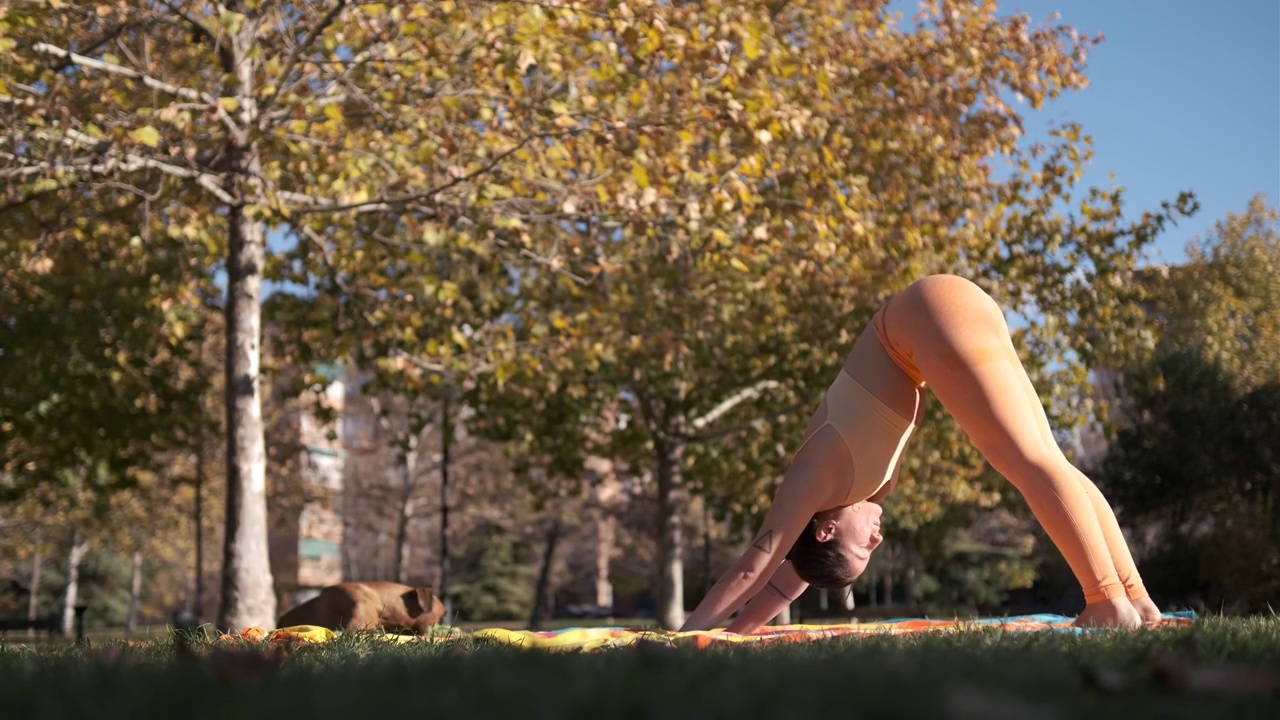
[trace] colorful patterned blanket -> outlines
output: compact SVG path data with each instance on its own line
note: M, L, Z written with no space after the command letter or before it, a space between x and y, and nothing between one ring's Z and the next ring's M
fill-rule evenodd
M386 633L373 636L389 642L440 642L469 637L519 647L538 648L551 651L588 651L632 646L641 643L656 643L672 647L690 647L703 648L720 645L780 642L806 642L844 636L902 635L926 632L959 632L982 629L997 628L1007 632L1089 632L1070 625L1074 618L1060 615L1040 614L998 618L936 620L912 618L834 625L790 625L765 627L750 635L736 635L720 629L702 632L674 632L659 630L640 630L617 627L573 628L544 632L492 628L468 632L452 629L426 636L409 636ZM251 627L236 635L223 635L226 640L242 639L253 642L269 641L279 643L314 643L331 641L339 635L327 629L311 626L298 626L269 631ZM1192 611L1164 613L1162 627L1182 627L1190 624L1195 616Z

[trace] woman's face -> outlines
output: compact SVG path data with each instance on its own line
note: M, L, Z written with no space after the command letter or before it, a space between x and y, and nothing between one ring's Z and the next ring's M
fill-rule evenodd
M848 563L851 576L857 577L865 571L872 552L884 541L880 531L880 519L884 509L876 503L868 501L828 511L818 517L816 539L820 542L833 542L838 543Z

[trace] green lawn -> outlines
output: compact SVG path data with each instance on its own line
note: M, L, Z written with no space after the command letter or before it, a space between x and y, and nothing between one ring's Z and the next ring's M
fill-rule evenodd
M16 718L287 718L521 718L644 718L673 717L794 718L910 717L998 720L1005 718L1280 718L1280 696L1264 695L1168 688L1155 673L1152 658L1170 658L1184 668L1241 667L1280 672L1280 619L1209 619L1185 629L1129 634L1002 633L996 629L953 634L827 640L803 645L677 651L650 647L585 654L556 654L489 646L470 640L442 644L397 646L350 637L297 649L276 673L258 673L242 660L210 660L203 645L193 658L179 658L170 642L157 641L122 649L118 643L100 643L88 648L0 645L0 716ZM1089 679L1100 674L1104 689Z

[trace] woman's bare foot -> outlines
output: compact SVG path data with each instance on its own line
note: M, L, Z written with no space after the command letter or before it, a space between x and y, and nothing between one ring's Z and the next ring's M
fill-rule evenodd
M1125 596L1113 599L1105 600L1087 605L1084 611L1078 616L1073 625L1077 627L1100 627L1130 629L1137 629L1143 627L1143 617L1130 601Z
M1144 597L1138 600L1132 600L1132 604L1139 614L1144 624L1149 625L1159 624L1162 619L1162 614L1159 609L1149 597Z

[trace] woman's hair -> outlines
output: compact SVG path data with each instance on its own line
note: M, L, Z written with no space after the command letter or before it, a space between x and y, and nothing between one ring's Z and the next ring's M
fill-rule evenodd
M797 575L803 580L815 587L829 589L838 589L851 585L856 577L850 573L846 559L838 544L834 542L819 542L816 537L816 516L800 535L787 555Z

